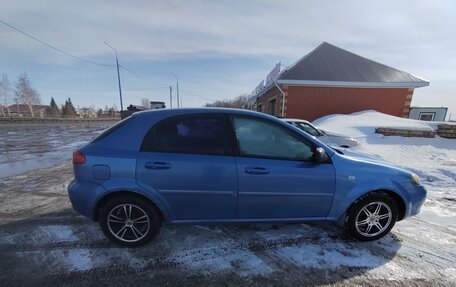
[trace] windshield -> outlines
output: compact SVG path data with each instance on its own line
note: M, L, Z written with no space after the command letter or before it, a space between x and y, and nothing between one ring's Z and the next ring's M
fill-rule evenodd
M295 122L296 126L305 132L311 135L316 137L321 136L321 133L319 131L319 130L307 123L301 122Z

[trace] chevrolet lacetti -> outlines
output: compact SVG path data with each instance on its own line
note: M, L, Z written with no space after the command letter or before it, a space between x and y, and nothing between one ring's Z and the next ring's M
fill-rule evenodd
M332 149L317 139L279 119L261 113L233 109L168 109L138 112L116 124L73 153L74 179L68 188L70 199L75 210L99 223L104 234L114 242L128 246L140 246L150 241L157 235L162 222L198 224L220 223L330 221L344 227L352 236L360 240L374 240L382 237L389 232L397 221L418 213L426 197L426 191L416 174L376 159L360 154Z

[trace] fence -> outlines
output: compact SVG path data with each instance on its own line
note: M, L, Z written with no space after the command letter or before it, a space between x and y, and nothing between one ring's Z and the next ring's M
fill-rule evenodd
M374 129L376 133L382 134L385 136L391 136L414 137L419 137L432 138L437 135L444 138L456 139L456 124L448 123L443 124L439 124L437 129L432 131L426 130L418 130L399 128L384 128L382 127Z
M441 137L447 138L456 139L456 123L454 124L442 124L438 125L437 134Z

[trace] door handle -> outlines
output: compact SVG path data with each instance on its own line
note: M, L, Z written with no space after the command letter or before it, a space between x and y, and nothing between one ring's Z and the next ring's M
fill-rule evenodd
M263 174L269 174L270 172L270 170L262 167L253 166L249 166L245 168L245 173L252 174L260 175Z
M146 162L145 164L145 168L155 170L162 170L169 169L171 168L171 164L164 162Z

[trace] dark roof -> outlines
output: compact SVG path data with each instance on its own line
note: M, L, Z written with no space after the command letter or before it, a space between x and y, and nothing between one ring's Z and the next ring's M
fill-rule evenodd
M284 84L338 86L379 87L406 87L413 88L427 86L429 82L421 78L360 56L340 48L326 42L323 42L314 50L302 58L294 65L282 73L276 82Z

